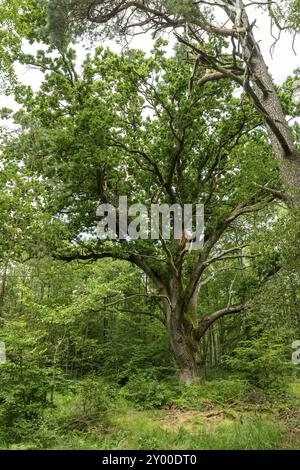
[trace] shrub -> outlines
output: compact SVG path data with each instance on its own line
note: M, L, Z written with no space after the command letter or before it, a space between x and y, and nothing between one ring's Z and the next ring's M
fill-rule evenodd
M244 379L234 378L227 378L229 379L215 380L208 383L209 393L210 398L213 400L224 403L230 403L244 400L246 397L250 388L248 381Z
M82 430L94 425L101 427L106 423L107 412L112 408L115 403L117 392L114 384L109 383L103 379L96 377L90 376L70 387L72 394L67 396L63 395L63 404L59 399L56 403L58 408L55 418L57 427L67 430L73 429Z
M217 403L230 403L243 400L246 398L250 387L248 381L236 378L229 378L227 379L223 379L210 381L203 384L193 384L181 387L181 393L174 401L175 404L183 406L189 409L205 410L211 403L212 406Z
M172 403L176 394L176 390L173 389L172 383L160 381L149 372L140 372L130 378L126 385L120 390L120 396L133 403L140 409L162 408Z

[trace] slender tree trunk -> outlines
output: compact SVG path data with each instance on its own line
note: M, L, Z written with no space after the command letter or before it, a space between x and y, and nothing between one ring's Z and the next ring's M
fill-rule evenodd
M5 292L7 280L7 276L9 261L6 261L3 268L2 278L0 284L0 310L2 310L2 307L4 302Z

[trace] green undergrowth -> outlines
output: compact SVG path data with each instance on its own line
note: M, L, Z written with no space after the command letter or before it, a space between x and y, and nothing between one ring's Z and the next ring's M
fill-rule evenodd
M220 380L212 380L203 385L180 386L174 381L160 382L152 381L147 388L141 379L141 387L137 390L137 377L133 381L121 387L103 380L90 378L81 381L79 386L70 386L65 393L56 394L54 403L44 411L34 423L21 419L14 422L6 436L2 420L1 431L1 448L16 450L21 449L89 449L100 450L119 449L185 449L189 450L202 449L251 449L265 449L300 448L300 417L297 411L300 401L300 381L294 381L289 386L285 401L271 399L261 390L253 388L245 381L231 377Z

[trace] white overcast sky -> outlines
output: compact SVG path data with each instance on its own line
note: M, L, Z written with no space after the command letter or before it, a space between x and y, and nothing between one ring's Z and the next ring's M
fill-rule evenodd
M256 18L256 26L254 30L256 38L260 41L260 46L271 73L277 84L283 83L288 76L293 73L295 69L300 67L300 37L295 41L294 48L297 54L292 51L292 36L286 33L282 35L276 46L272 57L270 53L270 48L274 41L270 33L270 24L267 16L260 11L251 11L252 20ZM16 70L19 78L23 83L31 86L36 90L38 89L42 79L42 75L39 71L21 66L17 66ZM146 53L150 51L153 43L150 35L140 35L132 39L131 47L143 49ZM13 109L17 109L12 97L2 95L0 98L0 107L8 107ZM78 61L79 65L83 60L87 51L86 47L77 46ZM112 42L106 42L105 44L115 51L120 51L122 47ZM92 52L93 47L89 48Z

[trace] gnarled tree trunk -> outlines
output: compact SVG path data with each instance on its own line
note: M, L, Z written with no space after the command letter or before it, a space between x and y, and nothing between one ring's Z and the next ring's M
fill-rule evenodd
M176 312L172 312L167 325L167 329L174 358L177 367L179 380L185 384L190 384L193 382L200 382L204 379L201 364L199 343L193 336L193 330L188 331L183 322L176 321Z
M200 347L200 343L203 337L212 325L221 318L227 315L243 312L248 308L247 304L229 306L203 317L199 319L198 314L197 302L199 291L199 283L196 287L187 308L184 307L185 303L184 301L185 295L180 282L173 281L170 284L168 300L164 302L166 317L166 326L175 362L177 366L178 376L181 383L188 384L195 382L203 382L204 378L204 364L205 358L201 357Z
M172 287L171 298L171 305L166 302L166 326L174 358L177 368L180 382L186 384L203 381L204 377L200 355L200 342L196 339L195 334L198 325L197 314L197 305L198 289L196 290L187 310L182 310L182 300L178 294L179 291L178 286Z

